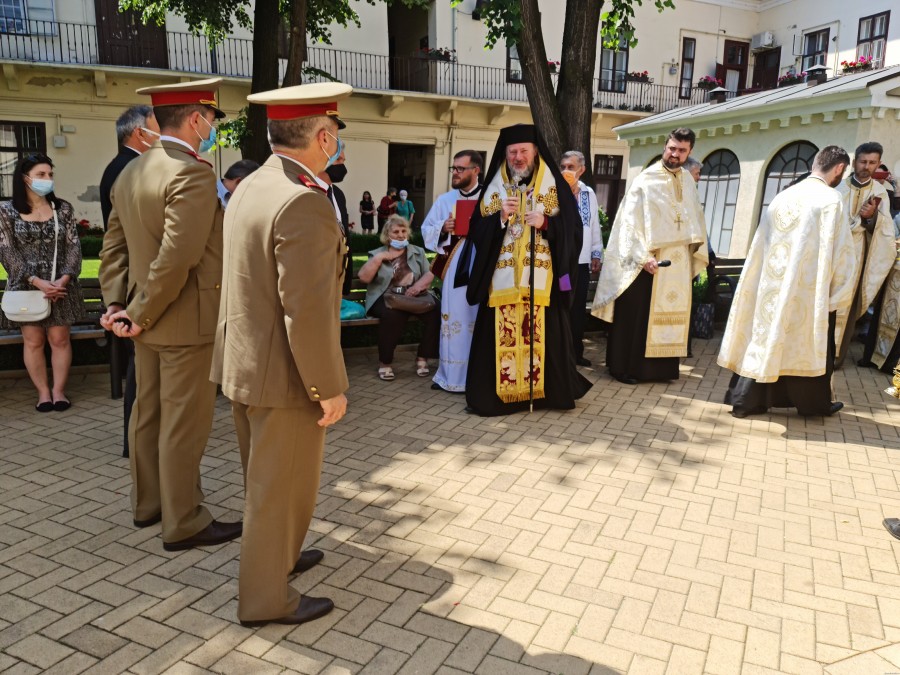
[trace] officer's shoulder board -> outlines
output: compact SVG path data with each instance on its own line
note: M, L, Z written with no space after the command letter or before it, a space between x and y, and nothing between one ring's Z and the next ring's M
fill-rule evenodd
M324 194L327 194L327 191L316 181L308 176L304 174L299 174L298 178L301 184L308 188L314 189L319 191Z

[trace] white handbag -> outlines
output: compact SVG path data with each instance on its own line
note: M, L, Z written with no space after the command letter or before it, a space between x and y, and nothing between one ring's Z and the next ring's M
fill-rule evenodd
M23 323L41 321L50 315L51 309L51 302L45 296L43 291L36 290L26 291L12 291L8 290L3 293L0 308L8 320ZM53 211L54 223L54 253L51 277L51 281L55 279L56 274L58 245L58 235L59 227L56 209L54 207Z

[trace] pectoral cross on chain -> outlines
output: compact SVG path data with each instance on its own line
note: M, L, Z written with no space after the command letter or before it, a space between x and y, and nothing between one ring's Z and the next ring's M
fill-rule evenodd
M682 219L680 212L676 211L675 218L675 223L680 231L681 228L681 224L682 225L684 221Z

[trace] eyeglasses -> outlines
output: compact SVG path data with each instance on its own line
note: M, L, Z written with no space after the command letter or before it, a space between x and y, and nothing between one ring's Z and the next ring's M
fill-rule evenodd
M471 166L458 166L454 165L449 167L449 170L453 173L461 173L470 170L474 167Z

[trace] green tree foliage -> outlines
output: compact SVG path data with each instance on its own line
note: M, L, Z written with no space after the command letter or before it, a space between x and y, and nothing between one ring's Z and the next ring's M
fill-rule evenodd
M598 32L605 47L614 48L623 40L633 47L637 44L634 7L643 5L643 0L566 0L564 32L559 52L561 59L557 86L554 90L544 44L538 0L487 0L480 9L481 17L487 27L486 48L515 43L523 70L523 76L534 120L553 154L558 157L567 149L577 149L590 157L590 116L593 105L594 83L593 76L597 52ZM659 11L674 7L674 0L651 0ZM451 0L455 7L463 0Z

